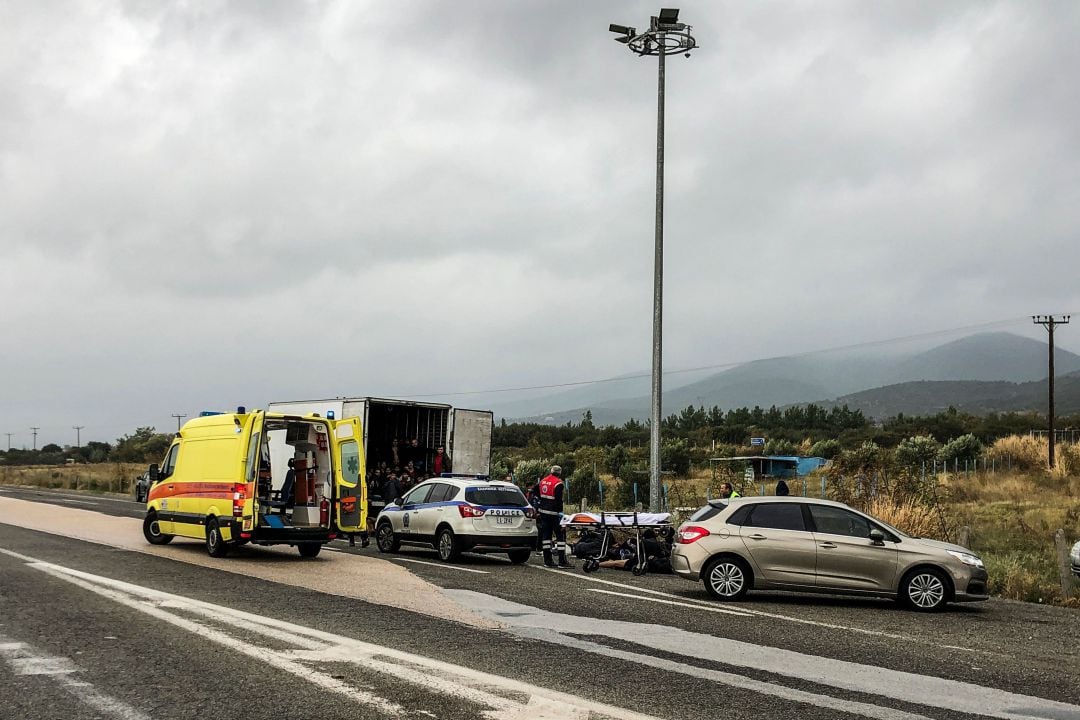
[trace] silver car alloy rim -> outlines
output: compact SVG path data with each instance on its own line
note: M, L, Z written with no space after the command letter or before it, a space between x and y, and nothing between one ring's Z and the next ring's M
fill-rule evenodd
M923 608L933 608L940 604L944 597L944 587L942 581L934 575L927 573L914 576L909 584L908 594L912 602L917 606Z
M740 592L744 583L744 576L740 567L732 563L721 563L714 568L710 574L710 582L715 591L721 595L727 597L733 596Z
M449 533L445 532L440 536L440 545L439 543L440 556L447 559L450 555L452 547L452 540Z

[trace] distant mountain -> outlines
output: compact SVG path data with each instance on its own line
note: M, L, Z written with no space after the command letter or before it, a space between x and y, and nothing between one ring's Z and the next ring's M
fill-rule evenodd
M981 381L1004 384L995 389L970 387L987 407L993 403L982 394L1008 390L1004 385L1029 383L1046 377L1047 343L1009 333L999 332L973 335L917 353L863 352L836 352L754 361L676 387L667 382L663 401L664 415L675 413L689 405L722 408L783 406L846 397L879 388L923 381ZM591 410L596 424L621 424L630 418L645 419L649 418L648 378L636 378L646 392L617 396L614 385L601 389L587 385L572 392L533 400L533 407L544 407L520 416L495 410L498 416L559 424L579 420L586 409ZM1080 371L1080 355L1057 348L1055 352L1056 375L1064 375ZM918 390L910 390L912 406L930 407L915 401ZM999 403L1021 403L1019 399L1002 397ZM932 406L933 398L924 398Z
M906 415L927 415L939 413L953 407L960 411L978 415L1007 412L1036 412L1045 414L1048 400L1046 379L1025 383L1015 383L996 381L917 381L897 384L842 396L830 401L817 403L827 408L844 405L859 410L872 419L882 420L902 413ZM1055 384L1055 411L1061 415L1080 413L1080 372L1057 377Z

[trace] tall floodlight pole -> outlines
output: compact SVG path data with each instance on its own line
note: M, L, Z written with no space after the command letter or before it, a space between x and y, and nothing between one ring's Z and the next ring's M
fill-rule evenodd
M651 18L649 30L639 34L635 28L611 24L609 30L619 35L615 40L627 45L631 51L640 56L658 56L658 95L655 214L654 273L651 396L649 504L651 511L660 510L661 446L660 430L662 406L662 343L663 243L664 167L665 107L665 59L668 54L684 53L689 58L690 51L696 48L696 42L691 33L692 27L678 22L679 9L664 8L658 15Z
M1034 323L1042 325L1047 329L1049 340L1048 385L1048 465L1051 470L1055 467L1055 426L1054 379L1055 374L1054 363L1054 330L1056 325L1070 323L1071 316L1036 315L1032 317Z

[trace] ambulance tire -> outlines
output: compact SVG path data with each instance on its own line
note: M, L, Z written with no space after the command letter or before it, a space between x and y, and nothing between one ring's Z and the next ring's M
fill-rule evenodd
M452 530L448 527L444 526L437 532L435 546L441 561L446 562L454 562L459 559L461 552L460 546Z
M389 521L383 521L378 526L376 530L376 542L378 549L381 553L396 553L400 548L400 540L394 533L392 525Z
M166 534L160 532L156 515L154 512L149 512L146 516L143 523L143 530L145 539L152 545L163 545L168 544L175 536Z
M318 556L322 547L322 543L301 543L297 545L299 553L303 558L314 558Z
M208 554L212 557L219 558L225 557L229 551L229 545L222 538L217 518L210 518L206 526L206 546Z

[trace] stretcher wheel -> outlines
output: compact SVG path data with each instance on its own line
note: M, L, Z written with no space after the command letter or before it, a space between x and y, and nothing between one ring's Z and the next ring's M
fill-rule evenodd
M635 576L641 576L645 574L646 568L642 566L635 565L632 569L632 574Z
M594 572L599 569L599 562L595 560L589 559L584 562L582 567L585 573L590 573Z

